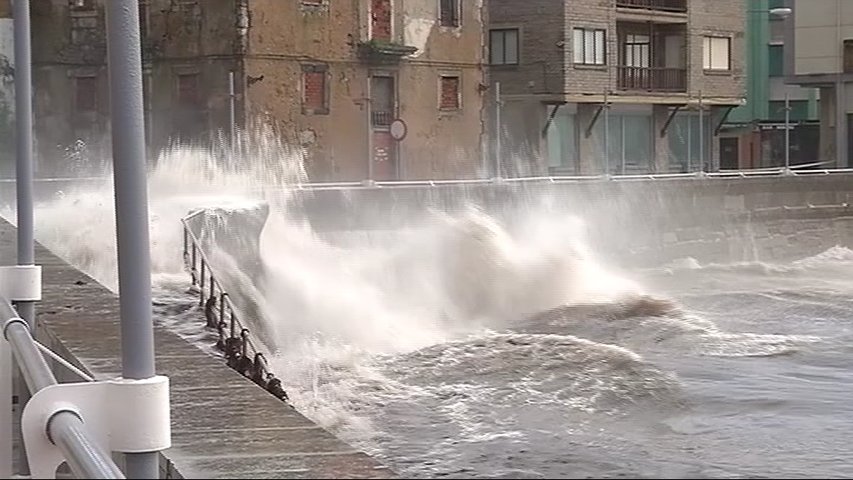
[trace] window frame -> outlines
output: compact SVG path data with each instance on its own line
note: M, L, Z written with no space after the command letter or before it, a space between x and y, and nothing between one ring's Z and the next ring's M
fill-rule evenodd
M77 114L90 114L98 111L98 77L95 73L90 75L76 75L74 78L74 111ZM91 93L91 108L80 108L81 103L80 88L80 82L81 80L93 82Z
M442 72L439 74L438 89L438 108L440 112L449 114L461 112L463 107L462 82L462 76L460 72ZM456 79L457 83L456 88L456 106L452 108L446 107L443 105L444 93L444 83L445 79Z
M440 27L447 28L460 28L462 25L462 0L438 0L438 22ZM452 11L453 13L449 19L450 23L445 23L444 6L445 2L452 2Z
M608 44L607 28L593 27L572 27L572 64L577 66L588 67L604 67L608 65ZM587 39L590 34L592 38L592 46L591 59L587 58ZM601 41L601 61L597 62L597 40L600 34ZM578 43L578 33L580 33L580 46ZM580 55L580 61L577 60Z
M703 37L703 70L706 72L714 72L723 73L732 71L732 37L727 35L711 34L705 34ZM725 40L727 45L726 56L727 64L725 68L714 68L714 51L712 47L715 39L718 40Z
M329 70L328 64L311 63L309 64L303 64L300 73L301 107L303 115L328 115L330 112L330 93ZM307 104L307 74L322 74L323 81L322 92L322 105L319 107Z
M501 28L494 28L489 30L489 65L494 66L516 66L520 65L521 29L516 27L503 27ZM506 37L508 32L515 32L515 62L508 62L507 60ZM503 47L502 48L503 55L500 63L494 63L494 35L499 33Z

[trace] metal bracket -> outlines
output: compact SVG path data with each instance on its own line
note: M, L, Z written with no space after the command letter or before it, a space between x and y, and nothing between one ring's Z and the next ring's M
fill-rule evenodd
M665 137L668 129L675 117L679 110L685 106L683 105L675 105L673 109L671 110L665 123L661 129L660 133L660 137L663 138Z
M142 380L117 379L97 382L56 384L45 388L34 394L24 408L21 425L33 478L55 478L56 469L65 460L62 452L48 437L49 422L54 415L62 411L70 411L79 416L96 441L107 450L128 453L139 453L160 451L171 447L169 388L169 378L164 376L157 376Z
M15 301L40 301L42 297L41 279L42 275L41 266L35 265L17 265L15 266L0 266L0 291L8 300Z

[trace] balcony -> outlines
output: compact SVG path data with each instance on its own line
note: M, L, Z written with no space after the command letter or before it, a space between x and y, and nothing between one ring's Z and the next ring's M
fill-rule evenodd
M616 0L616 4L617 8L658 11L662 12L679 13L687 13L687 0Z
M358 54L361 59L373 64L394 64L399 62L403 57L414 54L418 49L415 47L374 39L366 42L362 42L358 44Z
M617 66L618 86L619 90L654 92L686 92L687 82L687 69L681 68L643 67L621 66Z

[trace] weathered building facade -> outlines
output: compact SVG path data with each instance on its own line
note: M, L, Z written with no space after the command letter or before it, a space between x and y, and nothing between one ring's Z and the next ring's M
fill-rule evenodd
M528 1L490 0L489 7L490 80L493 86L500 84L500 127L504 174L609 174L711 170L719 167L718 126L730 108L742 104L744 95L744 17L746 8L743 0L532 0Z
M359 0L344 2L322 0L140 0L147 138L152 152L172 141L206 140L217 132L229 132L232 100L238 129L257 120L273 123L286 141L303 149L311 180L418 179L478 176L482 165L484 76L484 13L481 0ZM108 138L109 116L103 0L44 0L33 2L33 22L34 38L35 111L39 157L46 168L53 165L63 170L69 158L69 146L85 143L90 148L100 145L97 156L106 158L103 139ZM392 122L399 118L407 126L405 138L392 136ZM234 97L229 92L229 72L234 72Z

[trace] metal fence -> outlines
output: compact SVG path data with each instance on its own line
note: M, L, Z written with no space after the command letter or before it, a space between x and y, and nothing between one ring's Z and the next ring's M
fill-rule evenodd
M181 220L183 228L183 257L185 266L190 273L193 287L198 288L199 306L203 308L207 328L216 330L218 334L217 349L223 352L227 365L283 401L287 401L288 397L279 379L270 371L267 358L252 338L250 330L239 318L236 308L221 282L217 280L199 239L189 226L189 220L203 212L199 210Z
M853 173L853 168L818 168L823 164L815 163L814 164L790 166L790 168L780 167L746 170L722 170L711 172L665 173L625 174L613 175L565 175L514 177L481 179L439 180L353 181L329 182L313 182L297 184L287 187L299 190L343 190L381 188L429 187L455 185L459 186L470 185L509 184L564 183L578 183L600 181L636 181L640 180L657 181L680 179L706 179L757 178L763 177L767 178L793 176L809 176Z

